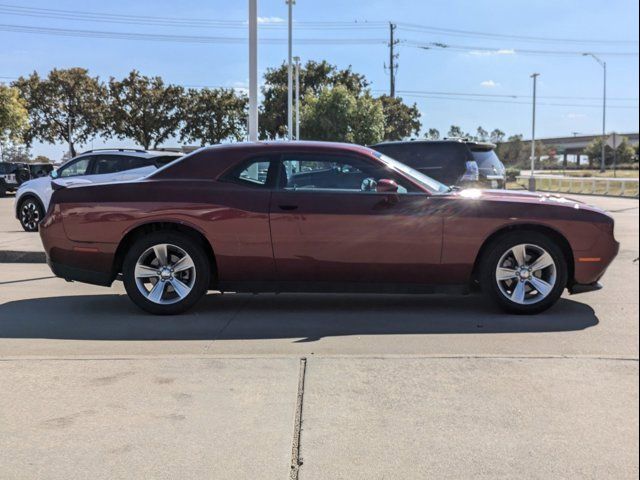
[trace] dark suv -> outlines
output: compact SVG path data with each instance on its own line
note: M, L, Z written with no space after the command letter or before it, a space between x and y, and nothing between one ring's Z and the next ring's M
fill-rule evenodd
M478 184L492 188L505 188L506 171L504 166L495 153L495 145L491 143L471 141L464 139L445 139L443 140L424 140L385 142L370 146L375 150L406 164L447 185L471 185Z

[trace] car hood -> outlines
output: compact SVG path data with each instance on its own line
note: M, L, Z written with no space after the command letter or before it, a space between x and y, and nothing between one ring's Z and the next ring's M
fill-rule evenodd
M37 188L41 186L45 186L47 185L51 182L51 178L48 176L44 176L46 177L41 177L29 180L25 182L20 185L19 190L21 190L27 188Z
M522 191L482 189L467 189L455 192L455 195L464 198L515 203L530 204L534 203L537 204L544 203L550 205L562 206L570 208L590 210L595 212L604 213L602 209L594 206L588 205L579 200L552 193Z

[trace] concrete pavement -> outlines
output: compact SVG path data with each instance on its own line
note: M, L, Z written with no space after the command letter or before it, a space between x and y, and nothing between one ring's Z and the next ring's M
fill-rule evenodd
M55 280L45 265L0 264L0 460L0 478L276 478L324 479L340 478L638 478L638 262L638 200L594 198L614 215L621 252L604 278L605 290L563 299L554 309L535 317L507 316L486 305L480 297L312 295L209 295L192 313L163 319L143 314L128 301L120 284L108 289ZM300 358L306 359L306 373L300 386ZM297 401L301 400L301 426L295 422Z

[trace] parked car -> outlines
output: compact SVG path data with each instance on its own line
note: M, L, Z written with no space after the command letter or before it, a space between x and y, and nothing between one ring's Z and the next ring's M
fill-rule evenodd
M602 288L598 282L618 251L613 218L596 208L555 196L502 190L454 190L395 160L366 147L320 142L278 142L225 145L203 148L143 178L115 184L58 186L39 231L53 274L68 280L107 286L120 277L132 302L153 314L175 314L191 308L208 290L243 292L468 292L478 287L508 312L539 313L555 303L566 287L571 294Z
M30 178L30 174L26 164L9 162L0 162L0 197L4 196L9 192L13 192L17 190L19 186Z
M53 171L54 167L51 163L29 163L28 166L30 174L30 178L33 179L48 176Z
M463 139L446 139L444 140L422 140L385 142L370 146L374 149L404 163L421 172L447 185L466 185L483 186L493 188L504 188L506 180L506 169L495 153L495 144L471 141Z
M56 170L51 171L48 176L33 179L21 184L16 193L15 204L15 214L25 231L34 232L38 230L38 225L47 210L52 192L52 179L62 185L67 185L81 183L96 183L115 182L135 179L148 174L160 167L180 157L180 153L161 151L150 151L130 149L106 149L88 151L70 160Z

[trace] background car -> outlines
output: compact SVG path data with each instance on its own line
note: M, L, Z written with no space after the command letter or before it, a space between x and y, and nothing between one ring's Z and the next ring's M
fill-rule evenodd
M402 163L366 147L320 142L260 142L203 148L146 177L130 182L71 186L55 189L50 209L41 224L40 233L50 267L57 277L105 286L121 278L132 302L155 314L175 314L190 308L209 290L258 293L265 292L465 293L477 288L507 311L518 313L538 313L552 306L566 289L575 294L601 288L598 282L618 251L613 219L602 211L575 201L536 193L501 190L453 190Z
M31 178L30 172L26 164L9 162L0 162L0 197L4 196L7 193L16 191L20 185Z
M52 192L52 178L60 185L67 185L75 183L99 183L132 180L146 175L180 157L181 153L165 151L151 151L131 149L104 149L85 152L70 160L47 176L30 180L20 185L16 193L15 206L15 214L25 231L34 232L38 230L38 224L47 210Z
M443 140L421 140L385 142L370 146L374 149L408 165L425 174L447 185L479 185L491 188L504 188L506 179L506 169L495 153L495 144L471 141L463 139L445 139Z

